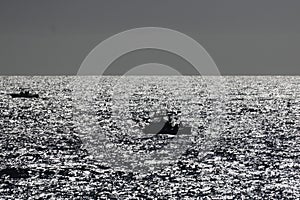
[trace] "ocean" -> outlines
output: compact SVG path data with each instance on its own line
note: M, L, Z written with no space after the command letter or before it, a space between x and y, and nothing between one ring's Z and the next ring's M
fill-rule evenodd
M166 198L184 197L189 198L203 196L217 199L244 198L300 198L300 133L299 118L300 76L236 76L214 77L184 76L79 76L1 76L0 84L0 198L67 198L78 199L95 197L113 199ZM181 127L176 135L158 135L145 133L146 127L161 120L167 120L167 112L176 113ZM21 89L26 89L33 93L38 94L40 98L12 98L9 93L19 93ZM190 131L179 134L184 128Z

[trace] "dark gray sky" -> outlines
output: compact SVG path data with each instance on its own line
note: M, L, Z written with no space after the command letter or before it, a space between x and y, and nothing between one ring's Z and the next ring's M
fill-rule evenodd
M163 27L177 30L190 36L199 42L213 58L223 75L264 75L268 74L277 75L300 75L300 0L294 0L200 0L125 0L44 0L28 0L24 1L10 0L0 0L0 63L1 75L65 75L76 74L81 63L85 57L98 43L112 35L131 28L150 26ZM140 59L137 55L135 59Z

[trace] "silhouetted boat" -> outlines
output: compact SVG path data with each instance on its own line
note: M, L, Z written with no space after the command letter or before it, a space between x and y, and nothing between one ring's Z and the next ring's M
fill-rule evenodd
M169 115L168 116L168 120L166 121L164 121L162 117L159 122L153 122L151 123L143 129L143 132L147 134L153 134L157 135L161 134L172 135L187 135L191 134L191 127L185 127L180 123L178 123L172 124L170 116L173 114Z
M22 90L20 93L14 93L8 94L13 98L39 98L39 95L38 94L34 94L30 93L27 91L23 92Z
M144 133L149 134L159 134L176 135L190 135L191 133L191 127L183 127L182 125L178 124L177 124L174 126L173 126L168 122L164 122L163 120L160 122L156 123L152 123L144 128L143 131Z

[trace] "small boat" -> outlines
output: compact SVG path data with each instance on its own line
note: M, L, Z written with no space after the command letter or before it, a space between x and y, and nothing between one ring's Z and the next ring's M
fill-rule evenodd
M152 123L144 128L143 131L144 133L149 134L154 134L158 135L162 134L171 135L190 135L191 133L191 127L183 127L182 125L178 124L177 124L174 126L173 126L168 122L161 121L161 122L156 123Z
M13 98L39 98L39 95L37 94L33 94L28 91L22 91L19 93L12 93L7 95L9 95Z
M151 123L143 129L143 132L146 134L165 135L190 135L191 133L191 127L184 127L179 121L174 113L168 113L168 119L166 122L162 117L159 122L153 122ZM177 120L174 122L173 118Z

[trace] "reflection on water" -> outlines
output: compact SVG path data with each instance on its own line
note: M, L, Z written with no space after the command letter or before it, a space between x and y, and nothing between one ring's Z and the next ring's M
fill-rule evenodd
M235 197L262 197L262 194L271 198L279 198L285 196L295 198L300 196L299 163L300 142L299 137L299 77L225 77L225 89L222 93L220 88L212 88L214 82L219 80L215 77L204 81L199 77L126 77L122 79L115 77L0 77L0 196L25 198L31 196L46 198L52 197L71 198L96 195L108 198L118 198L135 197L144 198L185 196L190 197L202 195L218 198ZM181 121L184 127L191 127L192 135L160 136L154 139L142 139L145 135L142 130L158 115L163 115L167 109L182 111ZM11 98L7 93L19 92L21 88L29 88L34 93L39 93L39 98L28 99L20 98ZM211 137L211 131L218 132L218 137ZM146 173L129 172L133 169ZM211 127L212 122L217 122L218 126ZM144 170L137 169L147 166Z

